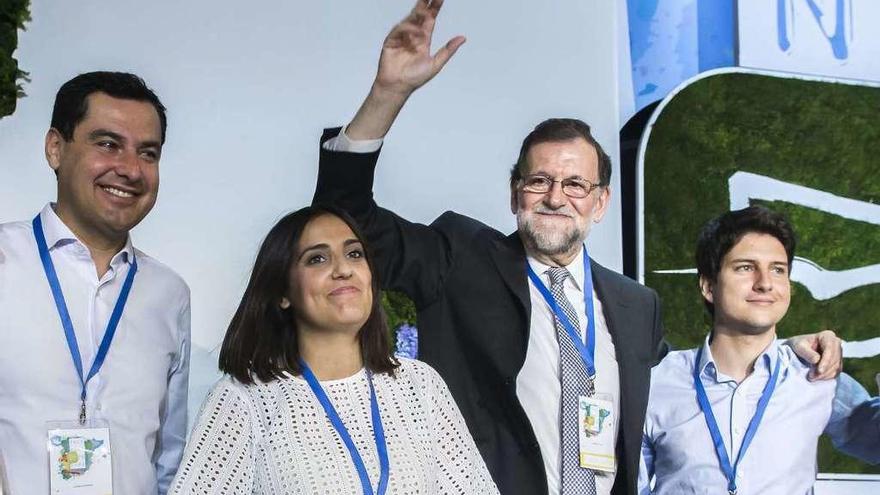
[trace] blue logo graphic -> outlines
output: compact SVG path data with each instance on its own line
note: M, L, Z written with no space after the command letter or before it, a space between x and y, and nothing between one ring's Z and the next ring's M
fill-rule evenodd
M835 58L839 60L846 60L849 55L847 39L852 40L852 0L834 0L833 14L834 18L834 30L830 34L823 20L827 12L822 10L815 0L777 0L777 37L778 45L782 51L789 51L792 45L789 33L794 31L793 25L795 2L804 1L817 25L828 42Z

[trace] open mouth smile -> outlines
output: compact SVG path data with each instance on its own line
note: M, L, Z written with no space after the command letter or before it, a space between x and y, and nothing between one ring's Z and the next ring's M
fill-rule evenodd
M100 186L102 190L106 192L111 195L121 198L131 198L136 195L132 192L126 191L110 186Z

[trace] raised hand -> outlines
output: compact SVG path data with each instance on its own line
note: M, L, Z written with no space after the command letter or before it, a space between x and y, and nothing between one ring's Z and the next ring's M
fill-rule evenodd
M394 27L387 36L383 44L376 77L369 94L345 131L347 136L356 140L379 139L386 134L400 110L412 92L436 76L465 41L463 36L454 37L432 55L431 44L436 19L443 4L443 0L418 0L410 14Z
M436 20L443 3L443 0L418 0L409 15L394 27L387 36L383 44L376 79L374 85L379 89L408 95L434 77L444 66L465 41L463 36L454 37L435 53L431 55L431 43Z

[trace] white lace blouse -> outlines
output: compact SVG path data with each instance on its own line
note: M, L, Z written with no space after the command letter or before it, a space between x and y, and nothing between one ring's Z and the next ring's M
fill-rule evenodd
M205 400L169 494L360 494L362 490L358 475L348 451L305 380L289 374L283 379L246 386L227 376L220 380ZM492 494L498 492L457 407L441 377L428 364L402 358L395 378L385 374L374 374L373 381L385 433L390 466L387 494ZM350 377L321 383L349 432L365 464L373 489L377 486L380 470L371 420L369 388L365 370Z

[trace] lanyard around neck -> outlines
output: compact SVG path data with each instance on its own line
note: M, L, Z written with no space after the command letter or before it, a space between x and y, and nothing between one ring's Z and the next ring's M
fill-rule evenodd
M583 246L584 279L583 288L587 321L587 326L585 338L586 343L565 313L556 302L552 294L531 266L527 264L529 278L541 294L556 317L563 325L582 358L589 376L595 376L596 371L594 363L595 349L595 325L591 266L586 246Z
M735 494L737 490L736 481L736 474L738 467L755 435L775 388L780 371L781 358L777 357L776 364L757 404L756 410L749 424L745 434L735 463L731 465L723 438L714 415L701 378L700 364L703 350L702 346L696 354L694 370L694 381L698 403L703 413L723 472L728 481L728 494Z
M90 369L88 375L84 377L82 360L72 322L54 265L47 246L40 216L36 215L32 222L35 237L39 253L46 277L51 289L59 316L65 335L70 353L81 384L81 395L80 424L85 424L86 418L86 404L87 384L90 379L98 373L103 364L108 352L129 295L137 269L136 259L132 255L132 262L108 323L101 342Z
M364 495L373 495L373 491L365 465L348 431L326 393L313 373L304 360L300 359L299 361L303 376L320 403L332 425L349 451L351 457L359 476ZM375 441L380 464L380 476L376 494L384 495L387 489L390 468L386 442L380 414L372 380L372 374L367 370L367 378L370 391L371 413Z

